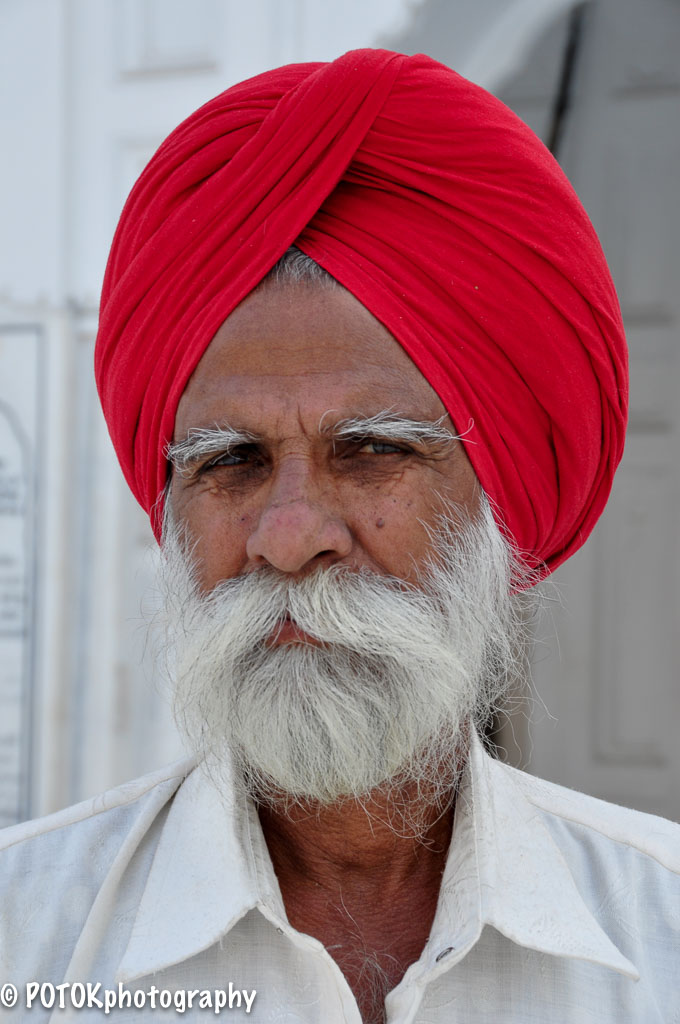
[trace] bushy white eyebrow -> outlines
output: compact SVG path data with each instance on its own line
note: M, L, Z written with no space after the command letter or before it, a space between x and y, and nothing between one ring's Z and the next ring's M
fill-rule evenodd
M228 453L240 445L255 443L260 439L251 432L237 429L227 426L217 427L211 428L191 428L184 439L175 443L170 443L166 446L165 455L176 471L180 473L193 463L207 456Z
M446 415L434 421L420 421L399 415L387 409L369 417L360 416L343 419L324 429L320 422L320 433L331 435L336 440L350 440L374 437L386 440L439 445L451 443L461 438L445 425Z
M461 438L444 425L446 415L434 421L419 421L385 410L371 416L357 416L343 419L327 426L322 425L327 413L319 422L319 433L336 441L344 440L348 441L374 437L382 440L439 445L451 443ZM240 445L258 443L262 439L252 432L225 425L211 428L191 428L183 440L166 445L165 456L179 474L185 471L192 464L212 455L227 454Z

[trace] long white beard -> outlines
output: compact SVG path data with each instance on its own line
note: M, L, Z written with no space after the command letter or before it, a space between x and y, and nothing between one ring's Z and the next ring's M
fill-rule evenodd
M364 799L377 787L400 787L413 782L429 803L446 801L452 790L468 723L484 723L515 677L523 660L523 614L521 601L511 591L518 568L485 500L476 520L454 525L453 518L440 524L430 560L417 587L369 572L330 567L298 581L264 568L221 583L208 595L199 594L179 530L170 523L164 538L164 584L168 631L174 652L174 708L178 725L198 755L212 765L235 764L249 791L258 801L311 800L327 805L342 798ZM323 645L297 644L274 647L267 643L287 616Z

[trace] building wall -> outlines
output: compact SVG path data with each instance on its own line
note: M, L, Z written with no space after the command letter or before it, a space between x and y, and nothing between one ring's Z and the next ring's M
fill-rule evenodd
M680 460L677 453L680 424L680 300L677 269L680 262L680 215L675 178L680 156L680 5L668 0L604 0L585 9L576 61L570 109L566 117L558 156L591 215L607 254L620 299L630 352L630 416L625 453L608 506L589 543L556 576L565 603L553 613L560 647L552 640L536 667L536 686L557 721L540 718L533 731L532 769L568 785L677 819L680 815L680 755L675 737L680 713L680 601L680 549L677 526L680 501Z

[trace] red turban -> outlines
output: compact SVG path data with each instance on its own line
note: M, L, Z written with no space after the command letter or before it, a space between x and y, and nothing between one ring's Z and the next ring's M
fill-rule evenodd
M576 195L554 159L527 126L497 99L431 58L360 49L329 63L294 65L271 71L228 89L185 120L159 148L134 187L122 213L106 271L96 352L96 376L106 419L126 479L158 531L156 502L168 478L164 447L172 437L177 404L189 378L221 323L293 243L321 264L387 327L438 393L465 441L467 454L506 531L532 560L553 569L585 541L605 504L623 447L627 400L627 353L616 295L598 239Z

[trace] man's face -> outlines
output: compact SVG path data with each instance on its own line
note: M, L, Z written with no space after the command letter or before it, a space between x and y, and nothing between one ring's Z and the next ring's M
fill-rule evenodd
M339 287L266 284L246 299L221 328L199 364L180 402L170 454L174 467L163 547L170 644L175 654L175 708L179 724L198 753L226 768L234 761L256 799L279 799L280 794L328 803L346 796L360 797L383 785L410 786L437 804L450 797L466 724L473 713L484 717L505 684L515 656L516 617L509 593L512 558L439 398L391 336L356 299Z
M218 583L266 566L299 578L318 568L338 564L414 582L430 548L429 532L446 506L454 505L473 516L480 500L477 481L461 442L426 439L415 442L392 429L387 443L379 430L359 430L360 422L387 412L414 422L445 425L455 435L441 400L389 332L349 292L341 288L268 283L247 297L225 322L203 356L182 397L177 413L174 440L179 443L197 430L226 426L248 437L223 455L218 451L193 460L173 476L170 499L175 521L185 526L192 541L201 589L208 592ZM344 423L359 420L348 436Z

